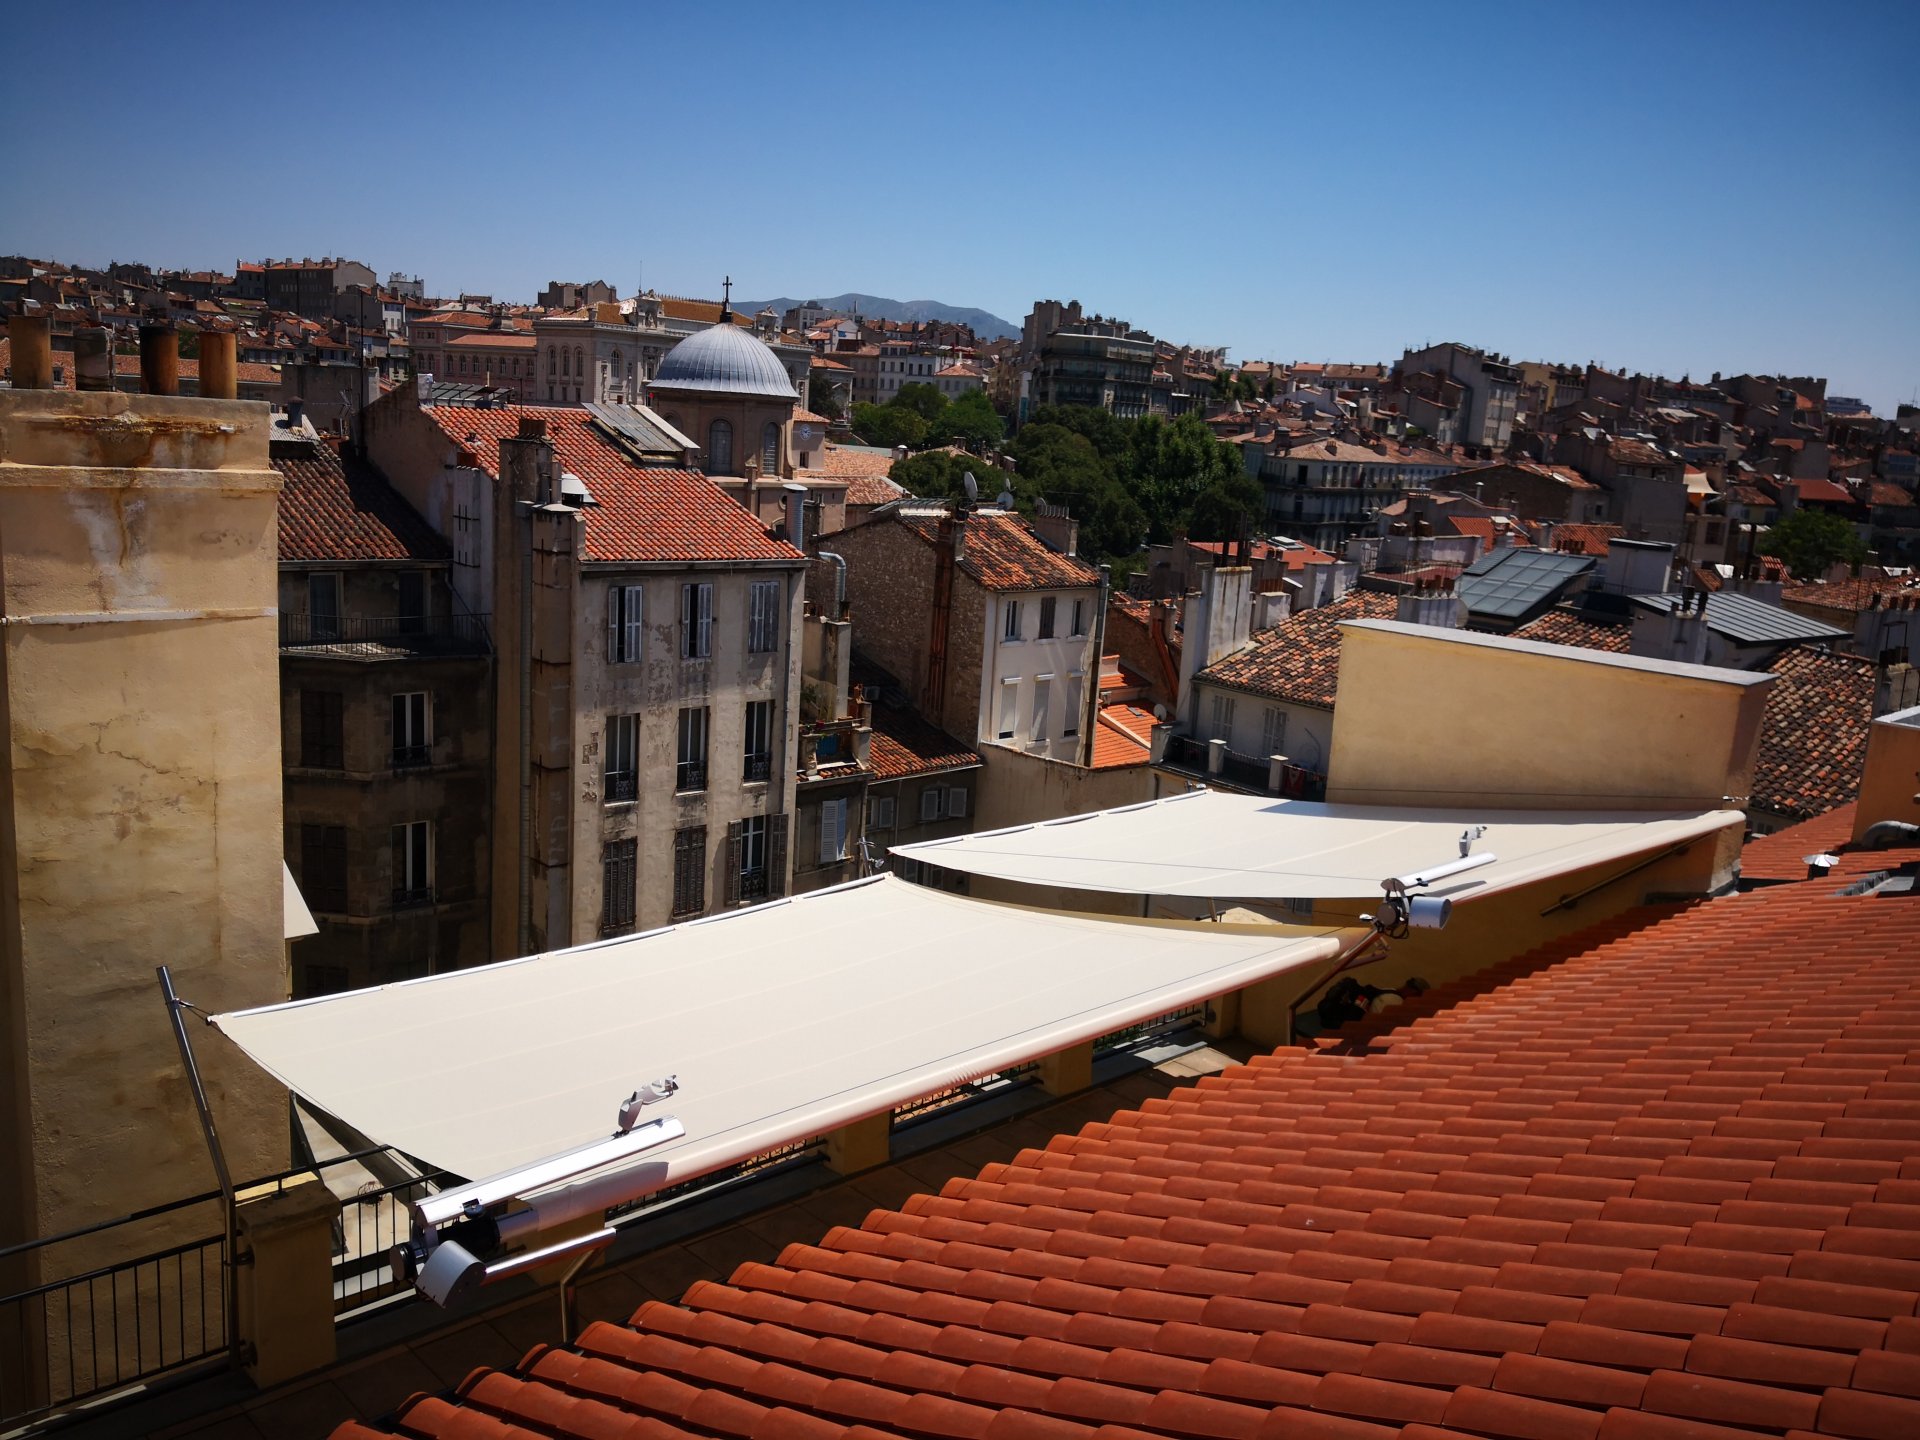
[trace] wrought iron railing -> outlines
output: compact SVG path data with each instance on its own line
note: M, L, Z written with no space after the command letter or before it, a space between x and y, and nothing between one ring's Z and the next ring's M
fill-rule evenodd
M431 764L431 744L417 744L415 745L397 745L393 748L391 763L394 770L425 767Z
M1170 768L1255 792L1316 801L1325 799L1326 777L1321 773L1299 766L1287 764L1280 767L1279 786L1274 786L1270 760L1229 750L1224 754L1221 770L1216 773L1209 769L1209 742L1192 736L1173 735L1168 737L1163 763Z
M435 891L431 885L419 887L395 887L392 893L392 902L394 910L402 910L428 907L435 903Z
M280 644L283 648L347 647L356 653L396 652L412 655L465 655L490 653L491 645L485 616L466 615L356 616L283 612L279 618Z
M771 777L771 756L767 754L751 754L746 756L743 767L743 781L748 783L766 781Z
M637 800L637 773L633 771L617 771L605 773L604 781L604 803L609 804L631 802Z
M707 785L706 774L706 766L704 762L680 761L676 767L676 792L692 792L705 790Z

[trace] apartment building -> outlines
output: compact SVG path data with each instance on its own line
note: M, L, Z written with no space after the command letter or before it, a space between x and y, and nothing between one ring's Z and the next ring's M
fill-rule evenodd
M453 546L452 587L475 613L493 614L497 671L492 829L492 931L497 952L519 954L645 929L786 893L796 745L804 559L700 472L664 464L607 415L572 407L505 409L423 405L410 386L386 397L368 413L369 452L395 485Z
M1518 403L1521 374L1506 358L1456 343L1445 343L1407 351L1393 369L1395 378L1409 377L1425 372L1452 380L1462 389L1455 442L1504 452L1510 440Z
M353 449L282 422L274 431L270 460L282 483L279 535L280 697L286 859L320 930L294 947L290 991L297 998L407 979L491 960L489 823L493 678L487 617L467 612L451 585L452 549Z

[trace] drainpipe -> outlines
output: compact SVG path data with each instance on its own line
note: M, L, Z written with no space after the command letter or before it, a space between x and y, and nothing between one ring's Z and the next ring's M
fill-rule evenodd
M815 558L832 563L836 570L835 581L833 619L838 620L845 620L847 610L847 569L845 560L841 555L832 552L818 551Z
M1098 723L1100 682L1104 653L1104 639L1111 578L1110 564L1099 565L1099 587L1093 626L1092 660L1083 698L1085 714L1081 728L1079 763L1086 768L1092 768L1096 727Z

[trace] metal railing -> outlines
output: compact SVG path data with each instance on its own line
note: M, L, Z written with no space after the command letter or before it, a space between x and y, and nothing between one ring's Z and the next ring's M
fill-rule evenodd
M706 766L704 761L681 761L676 764L676 792L691 792L704 791L707 787Z
M435 903L435 891L431 885L420 887L395 887L392 892L392 906L395 911L428 907Z
M1094 1054L1100 1055L1144 1048L1182 1030L1188 1029L1205 1021L1207 1006L1202 1003L1196 1003L1112 1032L1094 1040Z
M605 774L603 802L609 804L631 802L637 800L637 771L613 771Z
M1283 795L1288 798L1319 801L1325 798L1326 776L1303 767L1289 764L1281 766L1279 787L1273 786L1270 760L1229 750L1224 755L1221 769L1217 774L1209 769L1209 741L1192 736L1173 735L1168 737L1163 763L1170 768L1258 793Z
M431 744L417 744L415 745L396 745L392 750L391 765L394 770L425 767L431 764Z
M491 652L491 644L485 616L467 615L356 616L282 612L279 622L281 648L347 647L357 653L393 652L411 655L483 655Z
M746 756L743 766L743 782L749 783L767 781L771 776L771 756L767 754L751 754Z

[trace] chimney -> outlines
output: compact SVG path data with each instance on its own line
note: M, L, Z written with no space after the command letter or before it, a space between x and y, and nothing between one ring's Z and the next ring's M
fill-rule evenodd
M1463 628L1467 614L1467 605L1449 588L1418 589L1401 594L1398 599L1395 618L1398 622L1453 629Z
M807 549L807 538L805 534L805 511L808 494L808 486L797 482L783 483L786 537L789 543L803 552Z
M80 391L111 391L114 387L114 366L110 331L104 327L83 327L74 331L75 388Z
M544 440L546 436L546 423L544 417L524 414L519 417L518 423L517 438L524 440Z
M302 429L304 418L304 398L296 396L288 399L285 404L285 410L287 417L287 423L289 431L298 431Z
M178 333L170 322L163 319L151 319L138 326L142 390L149 395L172 396L179 394L179 352Z
M49 319L43 315L21 312L10 317L8 330L11 343L11 383L15 389L52 389L52 368Z
M229 400L237 399L237 336L233 331L203 330L199 336L199 393L202 398Z

